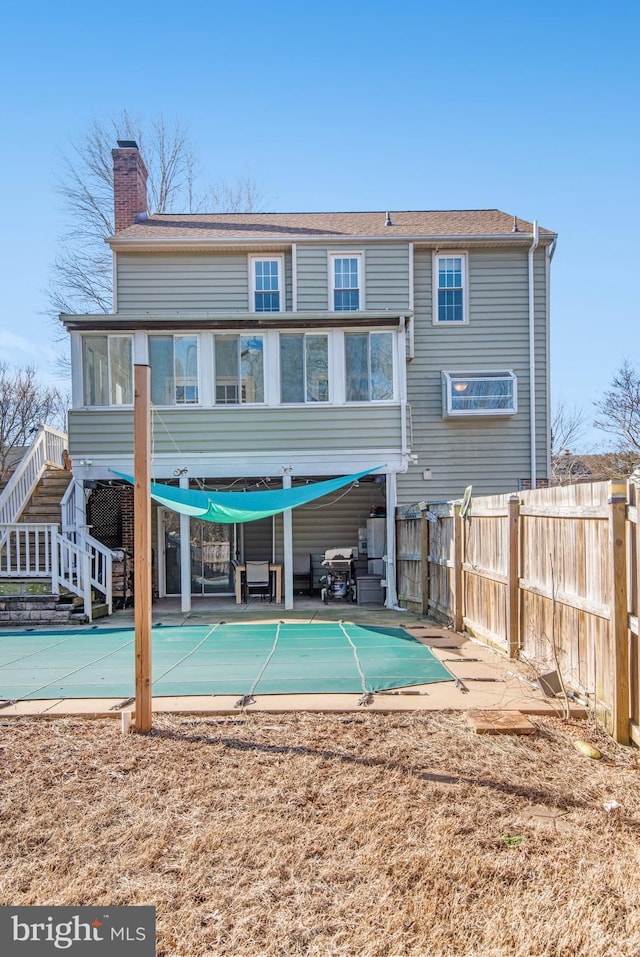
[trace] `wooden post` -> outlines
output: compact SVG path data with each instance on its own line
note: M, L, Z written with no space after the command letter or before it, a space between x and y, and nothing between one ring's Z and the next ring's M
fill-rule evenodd
M134 474L135 478L134 495L135 641L135 732L147 733L151 728L152 720L151 669L152 587L151 512L150 481L151 442L150 437L150 366L135 364L134 369Z
M463 523L460 513L460 505L453 505L454 534L453 605L453 627L456 632L462 631L463 623Z
M422 616L427 618L429 611L429 586L430 582L429 567L429 522L426 516L428 509L428 505L421 501L419 505L421 520L420 532L421 532L420 542L421 552L421 592Z
M519 570L520 566L519 557L520 553L519 514L520 502L517 495L510 495L508 502L508 523L509 527L507 599L506 611L507 645L510 658L516 658L520 648L519 607Z
M634 469L630 480L634 485L635 494L634 499L636 512L635 533L635 565L633 558L631 566L636 572L630 579L631 593L629 597L629 606L635 613L637 630L634 634L633 650L630 654L630 674L640 674L638 656L639 658L640 635L637 623L640 619L640 465ZM633 743L640 747L640 726L636 723L638 719L638 693L636 685L635 700L630 700L630 737Z
M613 734L616 741L622 744L629 744L630 720L630 673L628 602L625 529L627 498L627 486L625 481L610 481L608 503L610 508L609 531L609 540L613 598L611 605L610 635L612 664L611 672L613 716Z

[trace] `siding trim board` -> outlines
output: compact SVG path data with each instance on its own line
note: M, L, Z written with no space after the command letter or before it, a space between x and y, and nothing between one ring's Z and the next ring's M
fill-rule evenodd
M412 242L422 245L433 246L444 243L451 247L461 243L463 248L471 244L529 247L534 233L519 232L515 234L407 234L384 237L377 235L343 235L338 237L327 234L316 236L311 240L306 234L292 233L284 240L281 235L272 240L262 237L258 245L254 237L228 237L222 241L216 238L208 239L201 237L192 239L185 237L174 239L137 239L116 236L108 240L112 248L128 252L181 252L212 251L221 252L242 248L254 250L288 248L295 242L299 247L321 243L345 245L367 243ZM552 244L556 233L547 233L540 236L540 244Z
M345 328L349 326L386 326L391 328L399 326L402 320L412 314L409 310L387 312L337 312L273 313L195 314L190 311L182 314L152 315L129 314L81 315L62 314L60 318L68 331L104 331L174 329L199 331L212 329L232 329L237 331L239 325L246 329L334 328Z

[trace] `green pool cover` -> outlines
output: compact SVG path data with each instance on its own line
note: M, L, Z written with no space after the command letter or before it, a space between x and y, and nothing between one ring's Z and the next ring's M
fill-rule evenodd
M372 692L454 679L448 670L434 656L430 650L402 629L366 627L343 623L228 624L154 627L152 633L152 687L154 696L356 693ZM70 698L129 698L135 694L134 629L97 628L68 631L0 632L0 699L6 701Z

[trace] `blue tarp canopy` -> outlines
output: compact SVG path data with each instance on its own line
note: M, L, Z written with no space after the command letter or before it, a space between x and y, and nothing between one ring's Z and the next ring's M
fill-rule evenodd
M272 516L288 509L310 502L358 480L378 470L378 466L361 472L294 488L247 492L217 492L182 488L151 482L151 497L160 504L180 513L203 520L218 523L242 523ZM114 471L113 474L135 485L134 477Z

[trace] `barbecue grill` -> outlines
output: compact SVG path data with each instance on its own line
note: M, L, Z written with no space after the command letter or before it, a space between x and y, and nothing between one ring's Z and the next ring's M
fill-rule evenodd
M357 595L357 590L354 565L354 561L358 553L357 547L342 547L325 550L322 566L326 569L326 573L320 578L322 600L325 605L331 600L349 600L355 603Z

